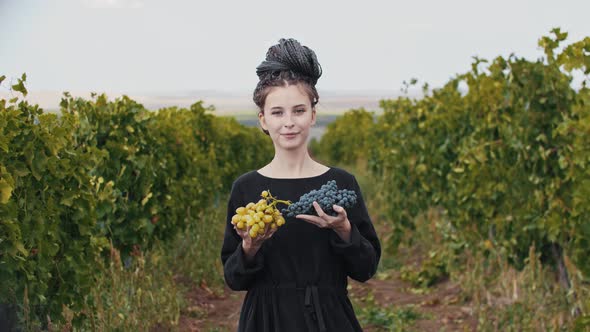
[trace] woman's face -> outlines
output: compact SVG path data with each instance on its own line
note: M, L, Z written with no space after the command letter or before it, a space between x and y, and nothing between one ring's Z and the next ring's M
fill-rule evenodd
M311 108L310 98L298 84L284 87L274 87L267 96L265 102L263 112L259 112L259 118L262 128L268 131L270 136L273 141L276 148L280 148L288 150L299 148L307 143L310 127L315 124L316 119L315 110Z

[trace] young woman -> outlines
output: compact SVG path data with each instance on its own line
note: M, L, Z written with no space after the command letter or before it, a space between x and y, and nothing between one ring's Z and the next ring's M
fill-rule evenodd
M260 80L252 96L259 109L259 122L264 132L271 137L276 153L268 165L241 175L233 184L227 212L227 224L221 256L224 267L224 278L232 290L247 290L240 317L238 330L255 332L274 331L362 331L347 294L347 277L363 282L375 275L381 252L380 244L366 208L358 183L353 175L342 169L323 165L313 160L308 153L307 144L310 128L316 121L315 107L319 98L315 85L322 72L314 52L292 39L281 39L278 44L269 48L265 60L256 68ZM230 221L237 208L259 200L262 191L267 190L280 199L295 202L305 193L320 187L330 180L336 180L339 189L356 190L358 203L347 210L339 206L332 207L338 216L329 216L314 202L317 215L301 215L287 217L284 225L254 238L249 237L248 231L235 228Z

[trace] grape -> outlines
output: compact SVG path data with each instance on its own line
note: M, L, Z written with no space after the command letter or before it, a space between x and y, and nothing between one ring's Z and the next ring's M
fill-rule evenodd
M299 214L308 214L317 215L312 201L317 201L324 213L335 217L338 213L333 210L333 205L337 205L346 209L356 205L357 196L355 191L346 189L338 190L337 184L335 180L330 180L318 189L314 189L302 195L297 202L291 204L286 208L285 208L280 211L288 217L293 217Z
M265 233L267 229L275 229L285 224L285 220L280 211L276 206L276 204L281 203L288 205L292 202L280 200L272 196L271 191L266 190L261 193L262 199L255 203L253 202L248 203L245 207L238 207L231 219L231 223L241 230L246 230L251 238L254 238Z
M293 203L289 201L280 200L275 197L267 190L263 191L261 194L262 199L255 203L251 202L244 207L238 207L235 214L231 219L231 223L241 230L246 230L251 238L254 238L265 233L267 229L275 229L287 223L283 214L289 217L293 217L298 214L316 214L315 209L313 207L313 201L317 201L323 211L332 216L338 215L333 209L333 205L339 205L346 209L356 204L357 196L355 190L338 189L337 185L335 180L330 180L318 189L314 189L301 196L297 202ZM288 206L280 211L277 207L278 202Z

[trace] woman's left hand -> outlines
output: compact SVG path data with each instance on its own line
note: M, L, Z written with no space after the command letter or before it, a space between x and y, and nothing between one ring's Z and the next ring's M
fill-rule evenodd
M313 215L307 215L303 214L299 215L296 215L296 218L304 220L321 228L329 228L334 230L344 241L348 242L350 239L350 235L351 225L349 220L347 216L346 210L342 207L337 205L333 205L333 209L337 214L337 216L331 216L325 213L321 208L318 203L314 201L313 204L317 214L317 216Z

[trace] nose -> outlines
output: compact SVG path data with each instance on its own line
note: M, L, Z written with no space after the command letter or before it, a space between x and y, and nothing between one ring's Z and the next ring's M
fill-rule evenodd
M286 128L287 127L290 128L294 126L294 121L293 123L292 116L293 116L291 112L290 112L285 116L285 120L284 124Z

